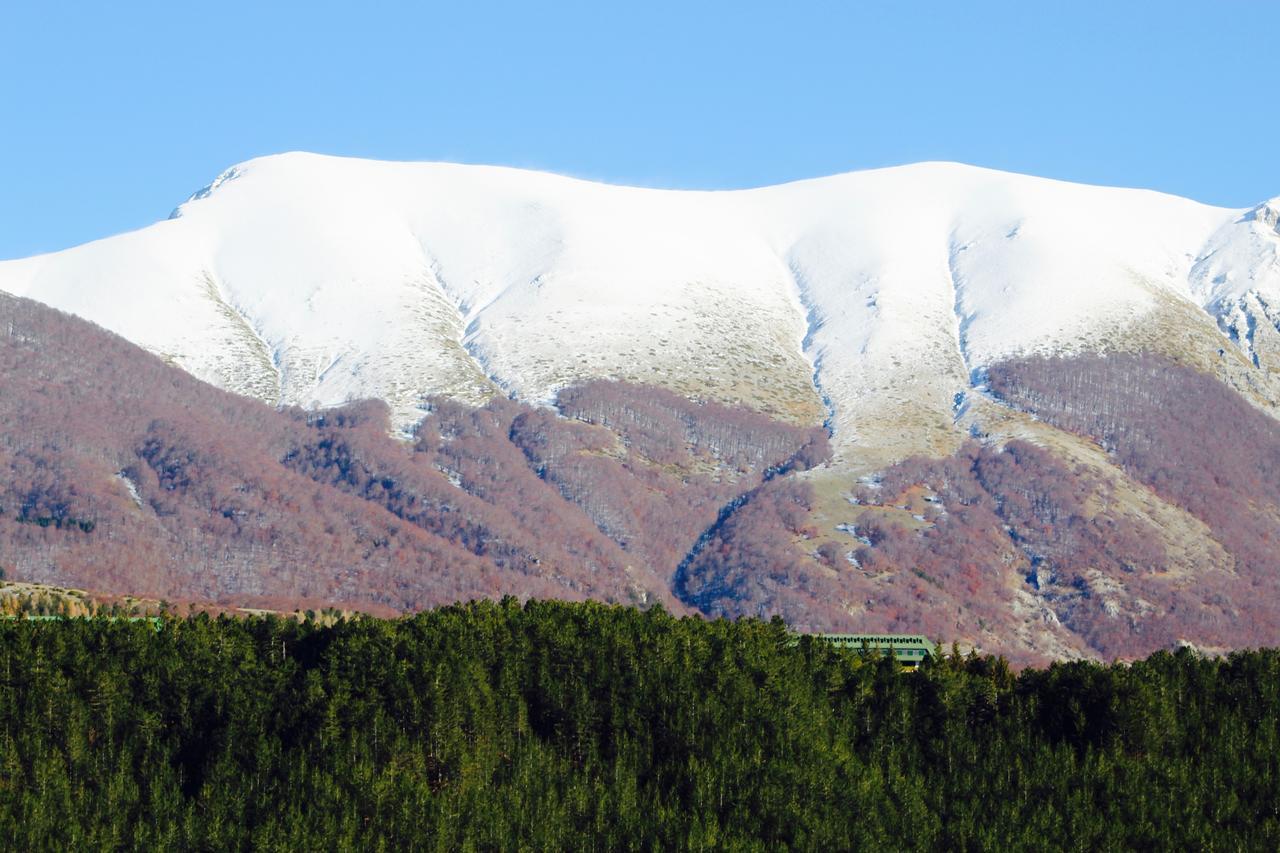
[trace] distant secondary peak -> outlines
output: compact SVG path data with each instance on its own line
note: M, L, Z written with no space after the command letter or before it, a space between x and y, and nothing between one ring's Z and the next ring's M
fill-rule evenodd
M1259 222L1264 226L1280 234L1280 197L1270 200L1259 205L1247 214L1248 219Z

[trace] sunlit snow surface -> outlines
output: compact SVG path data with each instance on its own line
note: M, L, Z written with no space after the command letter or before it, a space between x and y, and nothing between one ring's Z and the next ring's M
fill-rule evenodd
M1205 311L1247 351L1251 339L1232 325L1270 322L1253 303L1280 307L1275 203L1249 211L1225 210L1153 192L1083 186L953 164L932 163L855 173L747 191L687 192L618 187L514 169L425 163L391 163L287 153L238 165L154 226L69 250L0 264L0 288L87 317L221 386L278 402L324 406L367 395L386 398L402 427L420 417L422 396L442 392L476 403L496 391L545 402L563 385L593 376L660 383L686 394L743 403L801 422L831 421L841 448L887 442L889 435L948 428L956 399L987 364L1014 354L1092 349L1123 337L1170 297Z

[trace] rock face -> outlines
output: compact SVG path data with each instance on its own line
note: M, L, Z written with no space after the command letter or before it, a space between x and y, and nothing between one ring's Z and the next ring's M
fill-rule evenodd
M150 351L26 300L0 296L5 385L0 398L0 560L21 578L180 598L349 604L403 610L475 595L594 597L725 616L781 614L798 628L921 631L1027 660L1139 654L1184 640L1209 649L1280 642L1280 566L1269 545L1280 532L1280 203L1227 211L1156 193L1082 186L950 164L921 164L736 192L675 192L609 186L518 170L438 164L384 163L290 153L234 167L153 227L50 255L0 263L0 289L82 316Z

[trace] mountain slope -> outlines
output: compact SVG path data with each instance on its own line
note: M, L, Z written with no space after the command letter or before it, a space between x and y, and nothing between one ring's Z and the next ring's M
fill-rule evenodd
M952 164L926 163L736 192L677 192L609 186L513 169L420 163L385 163L291 153L247 162L228 171L157 225L59 253L0 264L0 288L87 317L215 384L272 402L325 406L367 396L387 400L401 429L421 418L423 398L435 393L476 404L501 391L531 402L549 402L559 388L594 377L656 384L693 397L743 404L797 424L831 423L839 459L869 469L919 451L949 452L959 445L954 406L988 364L1017 355L1153 348L1217 373L1264 407L1280 400L1269 371L1280 293L1273 206L1234 212L1152 192L1081 186Z
M400 611L471 598L510 595L682 605L669 589L669 570L728 501L758 485L768 471L817 463L826 453L823 431L778 424L759 414L690 403L669 392L605 383L569 389L560 404L574 420L498 398L480 409L434 397L431 416L408 444L391 437L386 405L372 400L316 414L276 408L210 387L106 331L37 303L0 293L0 567L9 578L76 586L98 593L125 593L236 604L303 606L336 604Z
M922 164L738 192L674 192L613 187L517 170L281 155L233 168L156 226L59 253L0 264L0 287L90 318L158 355L28 299L0 296L0 566L25 580L69 583L97 591L288 607L330 604L403 610L460 598L509 594L627 601L713 615L781 615L797 629L922 632L1008 654L1016 661L1142 654L1183 641L1213 650L1280 641L1280 573L1272 556L1280 515L1280 203L1234 212L1149 192L1079 186L950 164ZM173 366L268 404L213 389Z
M692 402L664 389L598 381L563 389L549 411L497 397L479 408L436 396L410 442L393 439L386 405L372 400L320 412L274 408L208 386L101 329L28 300L0 296L0 567L7 577L123 594L282 609L336 605L397 612L464 598L512 595L651 603L712 615L781 615L797 629L922 632L1009 655L1014 661L1139 655L1182 641L1216 649L1280 642L1280 577L1271 554L1280 519L1280 424L1207 373L1154 355L1005 360L989 370L989 389L966 405L958 426L976 437L951 454L912 457L869 479L827 459L825 435L746 410Z

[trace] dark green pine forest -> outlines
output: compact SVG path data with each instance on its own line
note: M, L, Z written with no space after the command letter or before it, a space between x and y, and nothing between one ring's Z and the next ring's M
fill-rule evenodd
M361 849L704 850L1280 849L1280 653L1267 649L1214 658L1163 652L1131 665L1065 664L1013 673L1003 659L949 654L907 673L896 662L790 635L780 621L709 621L614 606L508 601L443 608L396 621L361 618L328 626L282 619L168 618L159 623L83 619L0 622L0 834L10 849Z

